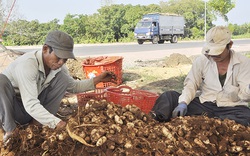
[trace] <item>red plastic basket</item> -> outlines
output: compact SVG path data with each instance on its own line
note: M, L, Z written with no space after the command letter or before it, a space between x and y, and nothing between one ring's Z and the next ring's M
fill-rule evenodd
M127 86L122 86L118 87L112 87L106 88L106 98L108 102L113 102L116 104L120 104L121 106L125 106L129 104L133 104L139 107L143 112L148 113L150 112L155 102L158 97L158 94L142 90L135 90Z
M123 57L119 56L101 56L103 57L89 58L83 61L83 65L82 63L83 68L86 78L92 78L99 75L100 74L104 71L111 71L116 75L117 79L116 83L108 82L102 82L97 84L96 87L101 88L105 88L109 86L117 86L121 84L122 82L122 63ZM90 62L87 60L91 60L91 62Z
M102 88L96 88L95 90L81 93L78 93L77 96L78 106L85 106L88 101L92 99L97 100L107 99L106 98L106 96L104 90L106 89Z

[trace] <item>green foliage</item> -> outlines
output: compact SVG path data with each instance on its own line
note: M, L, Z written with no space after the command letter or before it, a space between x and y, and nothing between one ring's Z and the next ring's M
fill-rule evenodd
M205 31L205 6L204 1L200 0L170 0L166 2L160 2L160 6L161 6L163 12L173 13L178 14L184 16L185 20L186 20L185 29L185 36L188 37L195 38L199 38L204 35ZM207 13L206 18L207 28L212 27L212 22L214 18L213 14L211 13L210 9L207 9Z
M85 24L86 25L88 19L87 15L73 15L67 14L65 18L64 19L63 24L60 29L63 31L67 32L69 34L73 37L75 42L77 43L81 42L83 36L85 36L86 32Z
M232 36L233 39L239 39L246 38L250 38L250 33L246 33L248 34L236 35L238 36Z
M250 23L247 24L247 23L244 24L239 26L235 24L233 25L234 24L229 24L229 26L230 30L234 33L232 34L236 36L238 35L249 34L250 32Z
M39 29L39 24L37 20L29 22L24 20L20 20L16 22L14 22L6 28L6 32L8 32L8 34L5 39L4 42L6 45L12 45L10 44L19 45L33 45L39 43L40 38L39 33L37 30Z
M133 31L136 24L142 17L144 14L156 12L165 13L175 13L184 16L186 22L185 25L185 40L192 39L199 39L204 38L205 26L205 4L204 0L168 0L159 2L159 5L155 4L151 4L147 6L141 5L134 5L136 6L122 4L118 5L104 5L97 11L99 12L92 15L73 14L75 15L67 14L64 19L63 24L59 24L59 20L55 19L47 23L40 23L36 20L32 21L20 20L9 22L3 35L4 45L32 45L43 44L46 36L49 31L58 29L69 33L74 39L75 43L101 43L124 42L128 42L135 41ZM210 0L207 2L206 21L206 26L207 30L213 26L212 21L216 20L216 13L224 17L235 5L234 0ZM249 37L250 31L250 24L244 24L239 26L234 24L229 24L229 28L233 31L233 36L240 37ZM1 18L3 15L0 10L0 26L5 21Z
M227 18L226 14L235 7L235 0L209 0L208 3L208 4L213 10L214 11L226 21L228 21L228 16Z
M41 44L44 40L48 32L48 31L56 29L57 29L61 26L58 23L59 20L55 19L48 23L45 23L41 24L36 20L30 21L22 20L14 21L10 23L9 23L3 36L4 40L4 44L7 46L8 45L34 45Z
M244 55L249 58L250 58L250 50L248 53L247 51Z
M194 28L191 28L191 31L193 35L191 35L196 37L194 38L192 39L199 39L203 37L204 35L204 33L197 28L196 27L192 27Z

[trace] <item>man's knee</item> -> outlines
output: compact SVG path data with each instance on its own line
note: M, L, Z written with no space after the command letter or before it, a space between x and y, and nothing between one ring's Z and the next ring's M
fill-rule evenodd
M9 93L13 91L14 91L13 88L13 87L10 81L4 74L0 74L0 89L1 87L0 92L1 95L6 94L7 94L7 91Z
M0 74L0 84L1 88L6 86L7 84L8 86L9 80L4 74Z
M159 121L169 121L172 115L172 111L176 106L178 103L178 101L179 93L175 91L167 91L165 92L159 96L159 97L156 101L151 111L151 112L154 116L155 119Z
M163 93L162 93L158 99L165 100L163 99L167 100L166 99L172 100L174 99L178 99L178 98L180 94L181 93L179 93L175 91L167 91Z

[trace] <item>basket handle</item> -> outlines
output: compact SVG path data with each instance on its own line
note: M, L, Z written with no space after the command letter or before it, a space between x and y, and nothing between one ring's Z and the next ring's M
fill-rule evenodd
M120 92L126 93L130 93L132 91L130 90L134 90L130 87L128 86L120 86L117 88L121 91Z
M122 92L123 93L130 94L131 90L133 90L131 87L127 86L121 86L117 87L110 87L105 90L107 91L116 92L117 93L121 93Z

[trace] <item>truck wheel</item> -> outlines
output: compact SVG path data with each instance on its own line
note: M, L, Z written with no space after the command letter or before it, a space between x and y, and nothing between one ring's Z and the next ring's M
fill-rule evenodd
M160 40L159 39L158 44L163 44L165 40Z
M158 36L153 36L152 42L153 44L157 44L159 40Z
M178 41L178 37L175 35L174 34L171 38L170 42L173 43L177 43Z
M145 42L142 40L137 40L138 44L143 44Z

